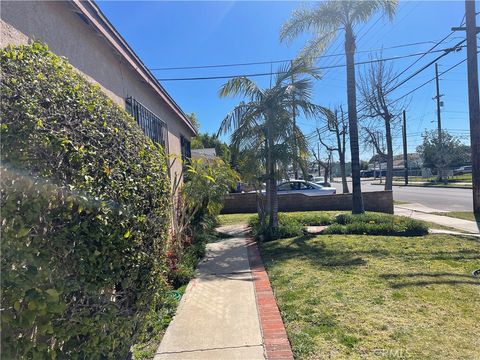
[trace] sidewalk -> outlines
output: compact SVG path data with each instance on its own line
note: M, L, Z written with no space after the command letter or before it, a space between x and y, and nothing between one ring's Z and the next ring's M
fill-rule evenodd
M170 324L156 353L154 360L186 359L215 359L224 360L247 359L252 360L269 358L269 340L265 333L265 325L261 307L257 305L258 300L255 288L259 289L259 282L266 279L260 279L260 275L265 276L268 283L268 275L258 274L258 269L253 275L250 265L244 227L238 226L222 227L222 232L228 232L234 237L207 244L207 254L197 268L196 277L190 282L177 310L175 317ZM284 333L283 325L272 293L273 301ZM285 340L291 355L290 347L285 333ZM267 338L267 347L264 343Z
M409 187L407 186L419 187L442 188L450 188L471 189L472 187L472 183L467 183L461 182L455 183L451 183L447 185L441 183L435 184L433 184L429 182L415 182L409 181L409 185L405 185L403 181L393 181L392 185L395 186ZM379 185L384 186L384 181L383 183L377 182L371 182L371 185Z
M470 221L451 217L431 214L435 212L440 213L445 211L429 208L420 204L411 204L394 205L394 211L395 215L399 215L430 222L467 232L476 234L480 233L479 228L480 224L474 221Z

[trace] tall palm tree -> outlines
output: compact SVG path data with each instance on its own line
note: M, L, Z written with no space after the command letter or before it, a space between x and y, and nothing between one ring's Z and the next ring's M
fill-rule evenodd
M266 210L269 216L268 228L271 235L278 227L278 202L277 193L278 167L294 161L301 162L293 156L299 157L308 152L307 142L303 134L293 120L292 111L314 117L320 108L311 102L313 84L312 79L318 77L317 71L310 66L301 61L296 61L280 69L276 73L271 88L262 89L251 79L242 76L233 78L222 86L219 92L220 97L231 96L241 96L247 99L239 104L225 117L220 126L219 133L231 133L231 145L240 152L246 149L258 149L258 154L263 154L266 174ZM296 98L292 108L292 95Z
M310 40L300 54L307 59L316 59L336 37L341 28L345 33L345 43L344 43L346 59L347 88L348 110L351 156L352 166L353 213L363 213L364 209L361 191L358 131L356 101L356 87L354 58L356 47L356 40L354 32L354 26L359 23L365 23L378 11L383 11L391 20L394 16L398 0L359 0L355 1L333 0L327 0L311 8L302 7L294 12L289 20L282 26L280 34L281 40L292 40L307 31L313 33L314 37Z

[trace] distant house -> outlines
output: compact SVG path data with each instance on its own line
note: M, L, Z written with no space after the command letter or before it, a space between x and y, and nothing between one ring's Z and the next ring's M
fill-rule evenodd
M216 160L214 159L219 159L217 156L215 148L206 148L202 149L192 149L191 151L191 155L193 159L203 159L209 161Z
M4 47L10 44L27 44L34 39L48 44L50 50L59 55L66 57L71 64L90 81L98 84L111 99L131 113L147 135L155 141L163 145L168 153L179 155L183 158L190 157L190 140L196 131L183 111L156 79L92 0L72 0L68 1L1 1L1 29L0 46ZM174 162L172 168L175 173L181 171L181 164Z

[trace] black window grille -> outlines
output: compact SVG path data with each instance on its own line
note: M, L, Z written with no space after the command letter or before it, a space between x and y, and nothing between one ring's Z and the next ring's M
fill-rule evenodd
M183 136L181 135L180 139L181 145L181 150L182 160L184 161L191 158L191 145L189 140Z
M149 137L154 141L162 145L166 152L168 152L168 136L167 125L161 119L139 102L131 97L126 98L126 110L132 115L143 130L145 134Z

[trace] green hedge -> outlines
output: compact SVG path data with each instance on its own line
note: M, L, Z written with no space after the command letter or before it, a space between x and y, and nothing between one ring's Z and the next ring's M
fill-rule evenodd
M122 109L114 104L95 86L86 81L65 60L48 51L46 46L36 43L28 46L1 48L1 149L2 171L1 181L2 231L1 254L2 358L59 358L78 359L121 358L128 352L130 345L161 309L167 288L168 269L165 253L167 234L170 222L170 189L164 153L161 148L145 137L135 121Z
M367 213L359 215L345 214L339 214L335 216L331 216L326 213L310 212L299 212L295 213L279 213L279 229L273 234L269 234L266 228L262 227L257 216L253 216L249 221L253 236L260 239L267 240L292 237L300 235L304 232L304 226L328 226L321 234L347 234L401 236L420 236L428 234L428 226L424 222L405 217L391 215L378 213Z
M267 241L272 240L297 236L301 235L303 232L303 226L299 220L295 218L288 214L280 213L278 214L279 226L272 234L267 227L268 221L268 216L263 227L260 222L258 216L253 216L249 221L249 225L251 229L252 234L255 238L260 239Z
M424 222L405 217L386 214L372 213L366 213L361 215L343 214L337 215L333 220L333 224L328 227L322 232L326 234L355 234L378 235L401 236L420 236L428 234L428 226Z

